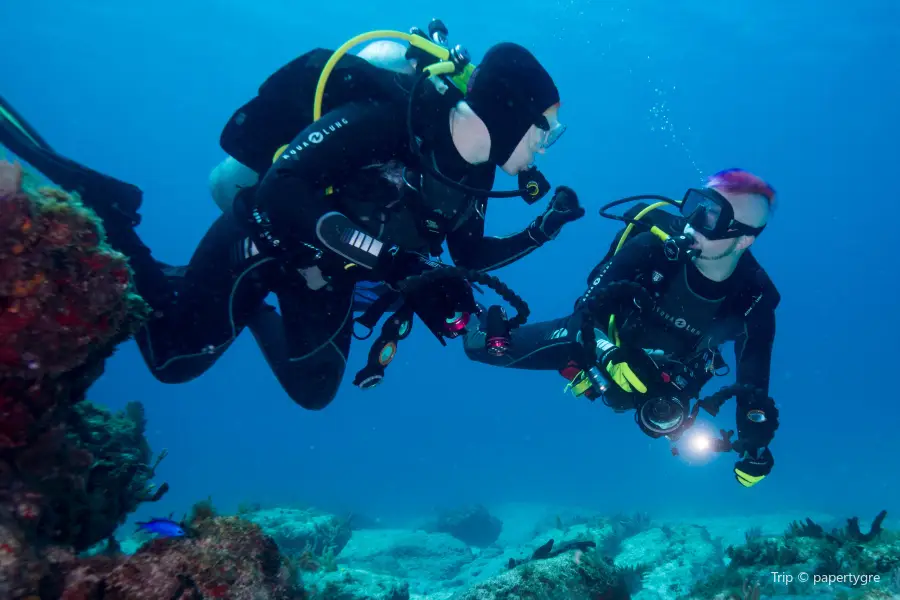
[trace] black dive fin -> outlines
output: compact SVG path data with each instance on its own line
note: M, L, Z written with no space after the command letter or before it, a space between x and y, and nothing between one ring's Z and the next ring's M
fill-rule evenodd
M85 205L91 207L104 221L127 218L133 226L140 222L138 211L142 202L142 190L135 186L100 173L56 153L50 146L4 98L0 95L0 145L4 146L17 156L64 190L78 193Z
M51 152L53 151L50 146L35 129L31 127L17 111L4 99L0 95L0 117L2 117L2 124L0 124L0 128L8 124L19 135L26 137L29 143Z
M551 538L550 540L535 550L532 556L532 560L543 559L547 558L550 556L554 542Z

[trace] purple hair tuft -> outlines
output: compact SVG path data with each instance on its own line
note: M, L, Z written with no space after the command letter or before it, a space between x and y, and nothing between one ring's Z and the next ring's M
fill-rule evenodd
M773 187L760 177L740 168L733 168L720 171L709 177L706 186L712 188L735 193L756 194L764 196L767 200L770 206L773 206L776 192Z

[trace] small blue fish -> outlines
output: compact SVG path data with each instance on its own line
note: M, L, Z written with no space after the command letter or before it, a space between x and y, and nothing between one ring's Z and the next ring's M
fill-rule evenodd
M170 519L163 519L155 518L145 522L137 522L138 531L145 531L156 534L163 537L181 537L187 535L181 524Z

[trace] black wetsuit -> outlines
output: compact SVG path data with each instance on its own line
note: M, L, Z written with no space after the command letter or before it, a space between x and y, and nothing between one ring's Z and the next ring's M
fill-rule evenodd
M735 341L737 383L749 384L768 394L772 348L775 335L775 309L779 301L778 293L750 253L745 253L733 274L726 281L716 282L704 277L693 264L666 260L662 245L653 234L643 233L631 239L611 260L596 267L588 277L588 291L621 281L634 281L646 288L656 298L653 311L631 310L628 315L617 314L617 323L623 343L633 347L659 350L682 360L704 348L714 349L724 342ZM563 371L583 360L584 354L581 343L581 297L576 303L576 309L570 316L526 325L512 332L510 349L501 357L490 356L485 349L483 332L475 330L468 335L464 344L469 359L494 365L522 369ZM774 433L746 420L747 404L758 400L738 395L738 434L743 440L754 436L753 444L766 446ZM596 323L608 323L612 308L604 307L594 317ZM599 337L607 333L595 330Z
M217 360L246 325L250 328L284 389L302 407L321 410L334 398L342 379L351 342L354 288L361 281L381 281L376 250L397 246L407 251L436 252L445 239L455 265L484 272L516 261L542 244L532 225L509 238L486 237L483 230L487 199L456 192L416 170L417 162L409 150L405 103L372 100L345 104L331 111L299 133L257 186L238 195L233 214L223 214L204 236L177 286L160 286L159 278L136 267L138 289L161 314L137 339L155 377L169 383L185 382L202 374ZM463 161L452 144L448 125L449 106L444 106L433 127L424 127L423 149L444 174L473 188L491 189L495 168L491 163L475 167ZM319 267L328 282L323 288L301 276L298 269ZM266 308L263 299L272 291L278 296L281 314ZM175 288L178 297L165 296Z
M342 379L351 341L353 314L373 301L365 295L384 290L376 249L394 247L426 255L438 253L445 240L455 265L486 272L520 259L550 239L539 217L520 233L500 238L483 235L487 198L459 193L416 169L420 165L410 149L406 117L410 77L364 66L362 59L344 58L367 69L345 75L338 67L332 75L336 98L343 85L357 81L382 87L370 100L344 102L296 135L282 158L269 168L279 139L293 121L303 122L309 106L309 81L304 80L305 65L329 58L330 52L315 52L285 66L262 85L258 96L236 113L226 130L242 141L259 131L263 142L247 144L241 158L262 177L260 183L239 193L232 211L219 216L202 239L186 267L167 268L156 261L135 232L142 195L138 188L93 171L56 153L7 103L0 101L0 141L66 189L81 192L83 201L103 219L110 245L129 257L138 291L154 309L154 316L135 338L154 377L169 384L190 381L207 371L246 327L251 330L279 382L292 399L307 409L321 409L331 402ZM414 126L422 152L445 175L474 188L491 190L495 172L494 164L470 165L457 153L449 132L450 108L463 96L438 93L429 83L414 105ZM277 295L280 314L263 301L270 293ZM241 112L258 100L254 121ZM317 268L327 281L309 272Z

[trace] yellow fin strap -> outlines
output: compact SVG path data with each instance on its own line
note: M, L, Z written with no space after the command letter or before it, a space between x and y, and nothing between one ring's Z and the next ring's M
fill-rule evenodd
M734 471L736 475L738 482L742 485L746 487L751 487L757 483L765 478L765 476L753 476L748 474L744 472L739 469L735 468Z

